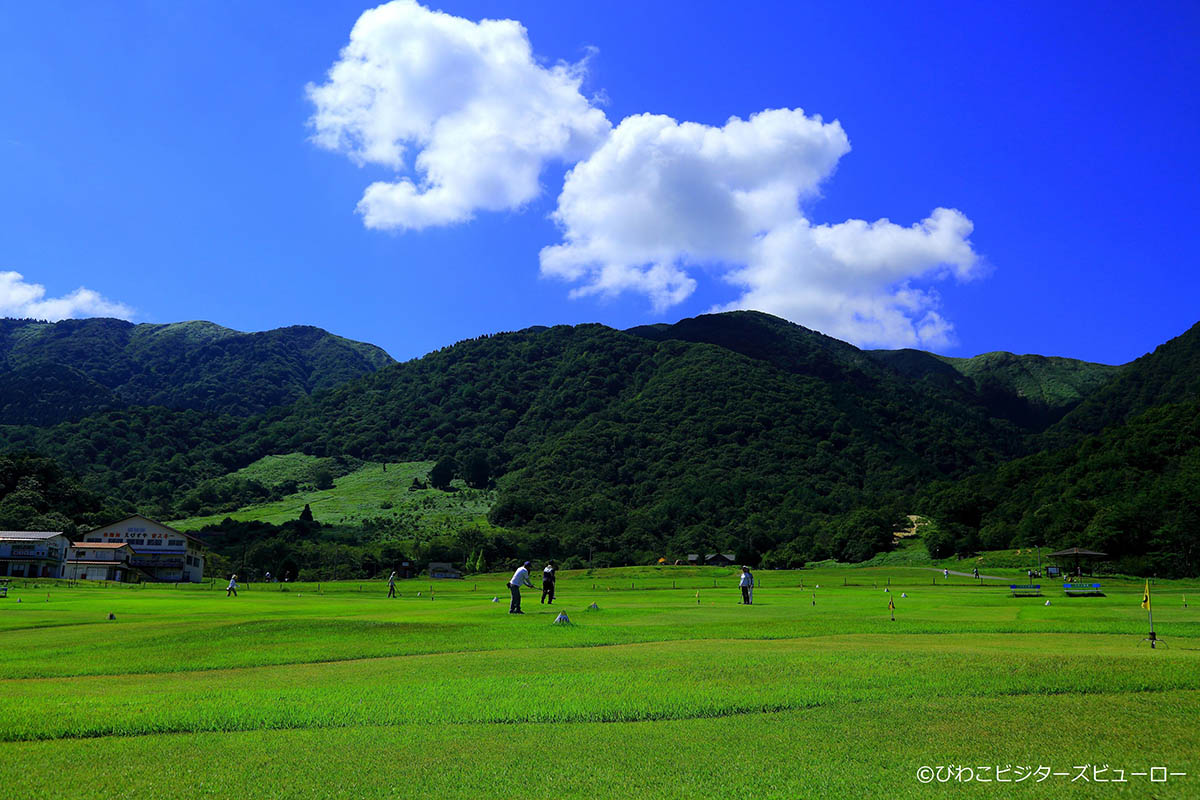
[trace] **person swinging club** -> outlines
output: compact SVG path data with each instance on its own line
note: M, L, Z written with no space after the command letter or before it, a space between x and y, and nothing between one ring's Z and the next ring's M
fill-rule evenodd
M527 586L530 588L535 588L529 580L529 571L531 567L531 562L527 561L516 570L512 578L508 584L511 594L510 614L522 614L521 605L520 586Z

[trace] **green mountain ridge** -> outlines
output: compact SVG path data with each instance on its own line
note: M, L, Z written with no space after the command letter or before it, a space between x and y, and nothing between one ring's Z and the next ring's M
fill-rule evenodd
M620 331L600 325L537 327L464 341L410 361L388 364L334 384L313 385L313 374L277 352L319 352L326 375L343 375L368 357L313 329L282 329L252 341L192 323L147 332L146 352L181 338L197 342L208 369L227 370L229 352L246 358L256 386L280 375L287 386L314 387L258 413L247 413L246 397L211 395L200 410L130 405L54 425L0 426L0 447L44 452L78 474L87 490L114 497L152 516L175 519L234 507L260 489L227 477L273 453L379 462L432 462L445 458L486 464L497 483L486 557L507 558L523 552L594 557L598 563L635 562L656 553L728 549L768 555L771 565L791 565L830 557L859 561L891 546L893 530L917 507L935 521L933 536L952 549L969 548L987 537L1003 546L1027 543L1036 532L990 491L1043 499L1022 482L1047 482L1057 473L1087 483L1093 448L1121 450L1122 428L1158 408L1195 399L1195 365L1200 326L1133 363L1116 367L1062 358L994 353L959 360L911 350L867 351L760 312L728 312ZM1129 491L1148 491L1172 469L1188 474L1186 445L1181 452L1150 454ZM1150 417L1165 436L1187 437L1177 412ZM54 367L103 385L104 363ZM110 352L121 351L121 332L100 324L97 332ZM26 381L31 396L70 398L65 392ZM1090 520L1121 492L1096 493ZM132 377L121 386L139 398L153 395ZM34 333L20 329L6 339L8 352ZM1146 553L1149 534L1126 555Z
M1106 365L1066 358L1016 354L1000 351L987 353L968 358L955 358L914 350L868 351L871 357L913 379L962 393L965 402L979 402L992 414L1032 430L1041 431L1059 420L1087 397L1120 374L1122 367Z
M384 351L372 345L347 340L310 326L296 326L259 333L243 333L202 321L165 324L136 324L114 319L97 318L49 323L30 320L0 319L0 424L50 425L79 419L97 413L136 406L160 406L248 416L334 386L395 362Z

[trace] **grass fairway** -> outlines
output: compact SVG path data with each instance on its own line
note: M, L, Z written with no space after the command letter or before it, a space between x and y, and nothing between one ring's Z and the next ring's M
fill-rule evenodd
M1155 624L1169 649L1138 646L1146 628L1139 583L1105 581L1105 598L1012 598L1007 590L914 567L763 572L754 607L741 606L729 570L671 567L565 572L553 611L527 593L524 616L510 616L501 574L453 582L404 581L394 601L380 582L248 586L236 600L217 588L19 586L0 605L0 783L10 797L511 797L517 785L523 794L563 797L863 797L1196 798L1200 790L1200 609L1182 606L1197 584L1161 582L1155 588ZM921 784L919 767L970 766L981 780ZM1151 767L1188 774L1151 783ZM890 622L884 588L890 583L898 620ZM550 624L560 607L572 616L571 627ZM1038 767L1069 774L1039 779ZM1075 777L1088 764L1087 783Z

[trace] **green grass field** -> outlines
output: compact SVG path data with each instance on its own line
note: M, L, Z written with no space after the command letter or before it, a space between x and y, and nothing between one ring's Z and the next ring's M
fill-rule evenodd
M1146 630L1140 582L1103 579L1106 597L1068 598L1044 581L1045 598L1012 598L1006 589L917 567L881 566L761 573L754 606L741 606L732 570L678 567L617 569L563 573L555 606L542 606L527 589L524 616L508 615L504 574L451 582L405 581L392 601L383 582L246 586L236 599L217 587L18 585L0 604L0 785L8 797L511 797L515 793L552 797L863 797L1200 798L1200 608L1183 606L1199 583L1157 582L1154 591L1156 629L1168 646L1154 651L1139 643ZM920 766L967 765L992 782L919 783ZM1080 782L1076 766L1108 767L1109 783ZM1151 783L1151 767L1188 774ZM560 608L572 617L570 627L551 624ZM1069 774L1039 779L1038 767ZM889 620L888 597L896 601L896 622Z
M336 525L356 525L364 519L410 516L423 528L436 528L439 523L470 524L484 530L491 528L486 516L494 501L494 491L472 490L457 480L453 484L454 491L446 492L434 489L409 490L415 477L425 483L434 462L411 462L389 463L366 462L359 469L335 479L332 489L301 491L276 501L251 505L231 512L175 520L167 523L178 530L193 531L207 525L218 524L228 517L240 521L254 520L277 524L297 519L305 505L309 505L316 521ZM278 456L268 456L232 474L273 486L287 480L304 480L318 459L297 453Z

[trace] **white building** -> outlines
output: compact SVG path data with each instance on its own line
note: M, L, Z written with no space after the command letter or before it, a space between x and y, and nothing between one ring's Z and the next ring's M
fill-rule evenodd
M0 577L53 578L63 578L63 565L71 541L61 532L0 531Z
M139 582L141 577L139 570L131 565L131 561L134 557L134 552L128 544L111 542L90 543L76 543L71 545L65 565L64 577L74 580L95 580L121 582Z
M130 565L138 569L147 579L165 582L201 582L204 568L204 544L197 538L141 516L133 516L84 534L76 544L82 546L93 544L128 544L132 550Z

